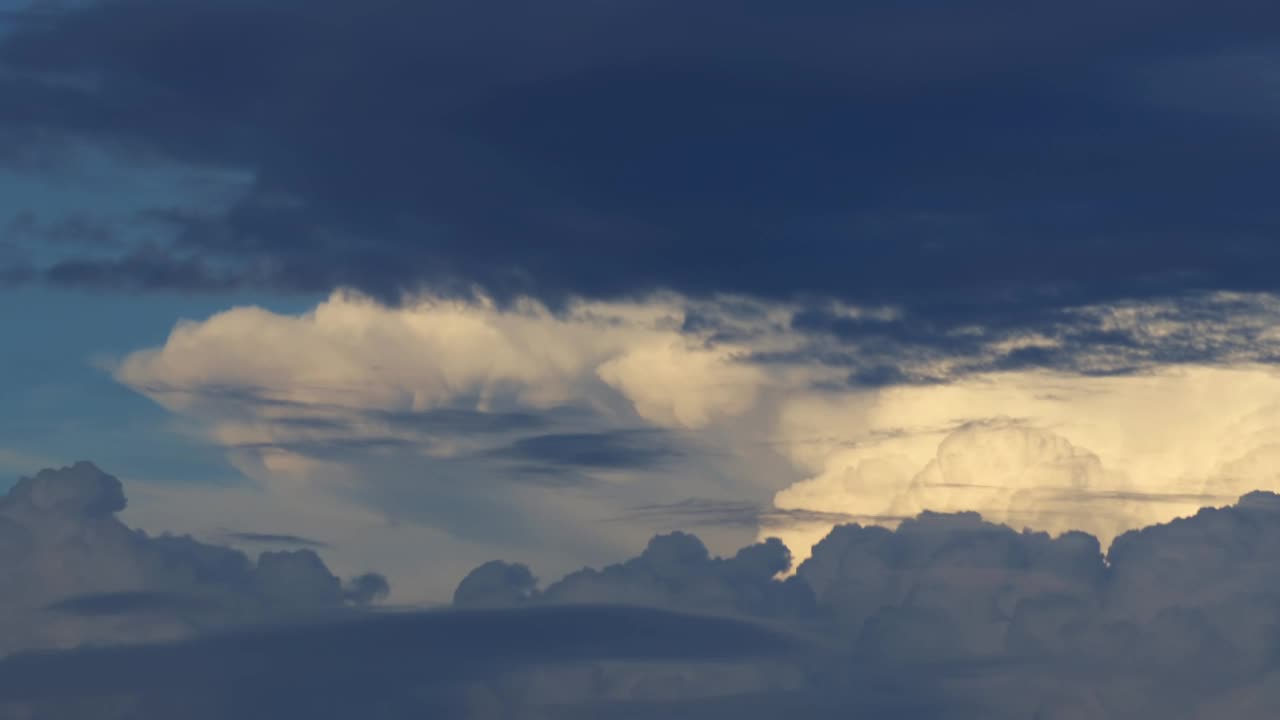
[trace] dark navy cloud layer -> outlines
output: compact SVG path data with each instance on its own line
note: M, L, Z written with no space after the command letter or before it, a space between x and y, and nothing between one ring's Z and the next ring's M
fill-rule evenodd
M246 285L311 292L349 284L389 300L425 285L465 292L474 282L497 294L618 296L657 288L906 303L941 321L966 321L1018 303L1021 310L1203 289L1273 289L1277 216L1268 188L1280 149L1274 93L1264 79L1277 58L1275 4L1251 0L1204 3L1134 0L1056 4L988 0L960 7L945 3L675 3L401 3L106 0L18 20L2 44L0 135L30 169L49 165L74 137L135 154L251 173L251 191L226 212L164 206L147 214L168 232L154 243L72 256L42 267L13 265L4 277L109 289L218 290ZM27 214L27 228L66 225Z

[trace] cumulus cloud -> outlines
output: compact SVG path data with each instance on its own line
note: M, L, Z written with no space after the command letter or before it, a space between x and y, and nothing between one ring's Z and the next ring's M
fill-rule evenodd
M469 608L500 607L514 606L531 597L536 590L537 581L527 566L494 560L480 566L471 571L459 584L453 595L453 604L458 607Z
M44 605L43 613L82 621L80 638L133 644L0 659L0 711L14 717L276 717L288 713L337 718L356 712L394 717L417 713L447 718L776 717L779 712L818 717L1092 718L1162 717L1205 720L1225 711L1242 720L1269 718L1275 691L1280 591L1273 548L1280 547L1280 495L1253 491L1231 504L1119 535L1107 550L1093 535L1015 530L972 513L921 513L892 528L854 524L837 526L790 575L791 553L775 539L716 558L696 536L680 532L657 536L635 558L597 570L583 569L543 586L523 563L485 562L458 582L451 611L335 616L309 613L379 596L386 582L371 575L340 584L311 553L265 554L254 567L243 555L185 540L180 555L159 539L124 530L138 544L137 557L160 552L165 570L146 583L75 582L79 591ZM75 517L74 524L111 519L123 496L110 477L84 465L39 475L4 501L5 533L21 514ZM136 617L208 613L237 597L247 618L271 625L211 634L198 631L227 627L227 620L172 633L138 634ZM62 543L64 573L77 566L75 551ZM95 560L118 566L99 537ZM84 629L108 619L118 635ZM31 582L5 588L6 604ZM200 551L206 559L198 572L187 559ZM1049 457L1075 456L1059 442ZM229 567L214 577L214 555ZM157 646L143 641L191 635Z
M1139 374L1095 377L1039 371L984 374L945 384L888 387L847 393L798 396L785 406L778 427L779 443L808 477L779 492L774 501L783 509L874 515L897 518L928 510L953 512L975 510L997 522L1055 532L1082 530L1098 536L1105 545L1125 530L1195 512L1200 506L1229 500L1253 489L1278 489L1272 462L1274 432L1280 429L1280 378L1269 366L1190 366L1165 366ZM801 557L830 525L797 523L790 531L778 531Z
M949 513L975 509L996 520L1057 533L1081 529L1104 535L1108 541L1124 524L1111 516L1091 517L1079 507L1094 491L1119 489L1117 478L1109 478L1098 456L1049 431L1000 422L967 424L943 436L934 454L922 468L888 449L882 457L866 451L840 473L797 484L779 494L775 502L787 509L845 508L888 518L912 516L926 509ZM836 503L828 493L843 496Z
M82 462L59 469L47 469L19 481L0 501L0 564L6 580L0 595L0 655L22 650L177 638L218 627L311 616L369 604L387 593L387 580L372 574L356 578L345 588L311 549L265 552L254 561L239 551L174 535L152 537L126 526L116 515L127 506L121 482L88 462Z
M796 580L777 582L773 579L792 565L789 550L776 538L743 549L730 558L713 558L698 537L678 532L654 537L638 557L597 571L589 568L572 573L542 590L537 590L535 578L526 566L495 561L478 567L459 584L453 603L460 607L482 607L498 604L598 604L602 603L631 604L765 617L801 617L813 611L813 600L808 588Z
M582 687L577 701L606 717L703 710L701 717L770 717L769 711L788 706L784 680L822 716L861 711L896 717L1052 718L1211 717L1226 710L1243 719L1270 717L1275 689L1279 580L1271 556L1280 527L1280 495L1255 491L1231 505L1120 535L1106 554L1097 538L1080 532L1053 536L990 523L973 513L925 513L903 522L897 529L843 524L822 539L793 576L782 579L774 572L787 561L772 543L750 547L729 560L709 560L695 538L680 534L658 537L640 557L603 570L575 573L539 592L528 569L494 562L480 568L460 584L459 604L466 604L464 587L505 588L485 598L520 605L571 602L585 595L605 603L683 603L693 609L776 621L812 642L805 656L756 665L757 677L729 691L720 668L704 668L685 676L689 690L674 692L665 706L639 692L607 703L593 687ZM624 684L635 689L677 676L669 667L596 667L596 689ZM746 602L790 589L805 591L808 602L774 605ZM748 562L750 582L728 588L729 568L749 555L764 562Z

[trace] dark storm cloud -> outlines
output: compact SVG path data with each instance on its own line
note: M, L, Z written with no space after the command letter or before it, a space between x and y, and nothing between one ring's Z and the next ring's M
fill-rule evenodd
M795 363L850 369L843 387L868 388L942 383L975 373L1043 369L1092 376L1132 375L1168 365L1191 364L1275 363L1280 351L1271 339L1277 308L1272 294L1214 292L1194 292L1179 297L1052 308L1025 306L993 310L978 319L952 309L910 309L894 316L859 315L828 303L800 309L792 315L788 327L800 340L794 348L753 353L749 359L764 366ZM827 381L821 389L844 389Z
M120 292L157 291L198 292L220 292L234 290L245 285L245 281L238 271L220 270L209 259L193 255L179 255L168 249L153 245L146 245L117 256L106 258L74 258L56 261L43 271L45 281L55 286Z
M106 0L43 16L4 39L1 126L11 145L79 137L195 165L248 171L256 179L249 193L224 213L167 208L175 244L164 253L67 260L48 279L109 289L191 288L212 291L247 283L303 292L350 284L389 300L424 283L465 292L476 281L498 294L610 296L666 287L694 293L733 291L765 296L832 295L851 300L908 302L943 326L1017 304L1028 311L1120 297L1178 293L1195 288L1274 289L1277 215L1268 188L1280 151L1273 99L1237 69L1274 67L1278 8L1262 0L1038 3L986 0L976 5L818 2L805 8L673 2L520 4L299 2Z

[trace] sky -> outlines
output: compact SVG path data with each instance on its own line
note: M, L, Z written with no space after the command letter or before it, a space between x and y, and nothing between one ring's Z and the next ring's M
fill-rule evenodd
M788 712L928 718L1262 718L1280 695L1280 582L1270 557L1280 522L1280 250L1273 182L1280 150L1280 8L1259 0L1138 0L800 3L388 0L0 0L0 493L0 573L19 579L0 593L0 717L158 717L772 717Z

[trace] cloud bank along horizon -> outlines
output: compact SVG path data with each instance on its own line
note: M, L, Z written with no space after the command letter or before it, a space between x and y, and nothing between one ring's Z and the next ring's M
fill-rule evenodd
M1096 538L1076 531L1053 536L988 523L975 513L921 513L892 529L855 523L837 526L796 567L786 546L773 538L716 558L694 534L656 534L635 557L597 569L583 568L545 585L523 564L492 560L475 567L456 585L447 608L377 612L369 606L387 595L387 580L373 573L340 582L312 549L262 552L255 562L236 550L179 536L131 531L116 515L126 504L120 481L86 462L25 478L0 500L0 551L16 590L5 594L0 662L0 717L90 718L347 717L362 710L393 718L414 712L461 718L775 717L783 711L835 718L858 712L899 717L1052 718L1159 716L1191 720L1270 717L1275 700L1275 636L1280 495L1256 490L1219 509L1121 534L1105 553ZM259 541L292 543L300 538L264 534Z
M923 511L978 511L990 521L1057 533L1082 529L1107 544L1121 532L1229 502L1250 490L1280 488L1280 377L1263 362L1275 350L1280 303L1270 295L1209 294L1190 300L1086 307L1034 325L968 326L927 333L906 308L772 302L733 297L696 299L669 292L622 303L576 300L554 309L528 298L505 304L478 295L464 299L422 296L392 306L343 290L300 315L241 306L202 320L180 322L163 345L127 354L112 369L117 380L150 397L219 445L254 486L232 504L263 493L281 508L272 528L331 542L338 565L374 555L348 545L390 547L392 537L429 536L454 557L453 572L505 550L558 572L626 556L655 531L688 527L725 552L754 537L779 536L799 559L839 521L892 525ZM383 557L403 600L441 600L449 582L424 578L403 550ZM160 513L157 503L147 521L186 527L179 503ZM347 517L336 525L306 518L305 507L326 518ZM473 518L503 519L478 528Z

